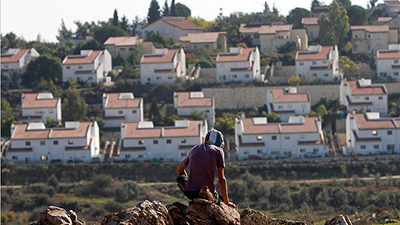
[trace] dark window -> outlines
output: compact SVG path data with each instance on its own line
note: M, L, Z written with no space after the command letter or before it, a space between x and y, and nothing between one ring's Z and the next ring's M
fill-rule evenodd
M153 144L158 144L158 140L153 140Z
M277 140L277 136L272 136L272 140Z
M166 142L167 144L171 144L172 143L171 139L167 139Z
M31 142L30 141L26 141L25 144L26 146L30 146L31 144Z

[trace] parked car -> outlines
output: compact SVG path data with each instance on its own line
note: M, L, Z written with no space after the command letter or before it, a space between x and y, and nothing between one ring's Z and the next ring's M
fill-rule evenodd
M248 160L259 160L262 158L256 155L250 155L245 158Z

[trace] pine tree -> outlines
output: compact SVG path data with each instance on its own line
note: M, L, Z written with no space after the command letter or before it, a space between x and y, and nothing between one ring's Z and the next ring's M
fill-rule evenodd
M118 14L116 9L114 10L113 21L112 22L113 26L114 26L118 27L119 23Z
M161 18L160 13L160 7L157 1L158 0L152 0L150 4L149 10L148 12L147 21L148 23L152 23L156 21L160 18Z
M176 16L176 15L175 0L172 0L171 3L170 9L169 12L170 12L170 16Z
M312 0L311 9L311 11L313 11L315 7L320 6L321 6L321 2L317 0Z
M166 17L170 16L169 5L168 7L168 2L167 1L169 0L166 0L164 4L163 11L163 16Z
M330 45L337 45L339 49L343 49L341 48L347 43L349 28L350 30L349 20L346 9L344 9L340 10L338 3L335 1L333 1L330 6L329 9L330 14L329 19L331 30L333 43Z
M269 8L269 6L267 2L265 2L264 5L264 9L263 13L266 14L270 13L271 12Z
M67 40L65 41L72 40L73 38L73 33L72 31L67 29L63 19L62 18L61 24L61 28L58 29L58 31L59 35L57 36L56 37L58 41L63 41Z

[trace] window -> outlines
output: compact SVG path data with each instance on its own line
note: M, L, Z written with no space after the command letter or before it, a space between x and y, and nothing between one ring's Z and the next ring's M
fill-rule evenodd
M40 158L41 161L47 161L48 160L48 156L44 155L43 154Z
M392 135L392 131L390 129L388 132L387 130L387 135Z
M88 77L88 80L93 80L93 77Z
M186 143L186 139L181 139L181 143Z
M168 79L171 80L174 78L171 76L169 76Z
M71 145L75 142L72 140L68 140L68 144Z
M186 151L185 153L184 151L182 154L181 152L181 157L186 157L187 155Z
M132 155L129 154L125 155L125 159L129 159L131 156Z
M129 51L133 51L135 49L131 47L130 49L129 47Z
M365 151L366 147L365 145L361 145L360 148L360 149L364 149Z
M172 143L171 139L167 139L166 142L167 144L171 144Z
M118 114L123 114L123 112L124 111L120 110L119 109Z
M300 152L303 153L307 150L303 148L304 149L300 149Z
M323 61L323 64L326 64L327 62L328 61Z
M54 112L51 108L49 111L49 114L53 114Z
M18 160L18 157L16 156L12 156L13 161L14 160Z
M365 100L369 100L369 97L365 97Z
M26 141L25 144L27 146L31 146L31 142L30 141Z
M398 76L399 74L399 72L394 72L393 74L394 76Z
M209 113L211 111L209 110L205 110L205 113Z
M263 152L263 150L259 150L261 149L257 150L258 155L259 154L262 154Z
M378 136L378 132L379 131L376 130L372 131L372 135L376 136L377 134Z
M284 106L280 105L279 104L278 109L283 109L283 107Z
M44 146L45 144L46 146L46 142L44 141L40 141L40 145Z
M312 76L315 77L318 75L316 73L312 73Z
M147 81L151 81L151 78L147 78Z
M153 140L153 144L158 144L158 140Z
M312 65L317 65L317 63L318 62L314 61L313 60Z
M141 155L138 155L138 158L143 158L145 156Z
M132 110L132 113L135 114L137 113L137 110Z
M382 38L382 34L381 33L377 33L376 36L378 38Z
M236 73L235 75L234 73L233 78L235 78L236 80L237 76Z
M290 140L290 136L285 136L285 140Z
M138 143L139 145L143 145L144 144L144 140L139 140Z
M125 48L120 48L120 50L125 50Z
M367 50L369 53L371 50L371 45L368 45Z
M394 60L395 65L396 64L399 63L399 60Z
M262 140L262 136L257 136L257 140Z
M300 62L299 65L302 66L305 64L302 62Z
M161 79L161 77L159 76L157 76L156 79L157 80Z
M381 96L378 97L379 100L383 100L383 97Z
M82 69L84 67L80 66L79 65L78 69Z
M69 70L70 68L70 66L66 66L66 69Z
M387 77L387 73L380 73L380 77Z
M277 136L272 136L272 140L277 140Z
M394 150L395 146L396 145L387 145L387 150Z
M244 153L245 155L249 154L249 151L245 151Z
M374 145L374 149L379 149L379 145Z
M318 148L314 148L313 151L314 152L319 152L319 149Z
M358 46L357 45L353 45L353 51L357 51L358 50Z
M329 77L329 74L324 74L325 77Z
M54 140L53 143L53 145L58 145L58 140Z
M355 35L354 38L357 39L358 37L358 35Z
M249 78L249 74L245 74L245 78Z

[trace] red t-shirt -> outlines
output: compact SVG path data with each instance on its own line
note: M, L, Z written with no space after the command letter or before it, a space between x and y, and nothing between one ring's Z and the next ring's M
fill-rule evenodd
M217 167L220 168L225 168L224 153L222 149L214 145L206 144L205 145L201 144L196 146L191 149L187 157L182 162L189 167L188 180L183 190L190 191L199 191L203 185L207 185L211 192L215 192L215 188L214 181L215 176Z

